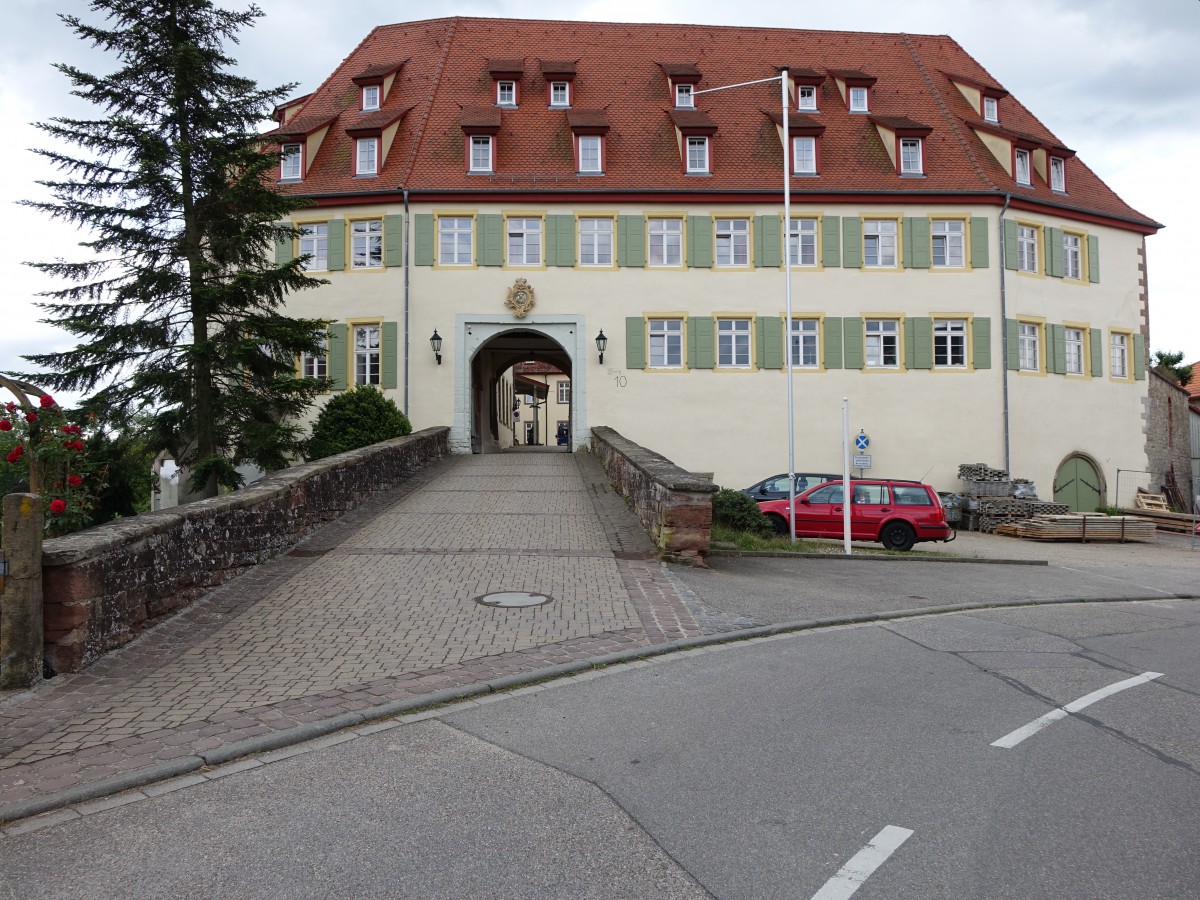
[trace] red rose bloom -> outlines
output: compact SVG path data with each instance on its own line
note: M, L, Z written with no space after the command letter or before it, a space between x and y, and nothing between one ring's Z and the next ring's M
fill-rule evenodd
M42 408L48 408L55 405L54 399L49 395L42 395L39 402Z
M0 431L10 431L12 428L12 423L6 418L4 419L0 419Z
M83 480L79 475L73 474L68 477L68 484L74 487L81 485Z
M36 422L38 417L36 413L31 412L25 415L26 421L30 423Z
M50 512L55 515L59 515L65 512L67 507L66 503L61 499L54 499L49 506Z
M6 411L11 412L15 411L17 408L17 404L11 401L6 403L4 407Z
M14 464L18 462L22 458L24 451L23 445L18 445L6 456L7 462Z

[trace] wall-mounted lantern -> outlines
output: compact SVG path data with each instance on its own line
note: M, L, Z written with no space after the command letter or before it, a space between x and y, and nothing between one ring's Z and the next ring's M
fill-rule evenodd
M599 361L602 366L604 360L604 353L606 349L608 340L602 329L601 329L595 340L596 346L599 353Z
M442 361L442 357L441 353L443 340L435 328L434 332L430 339L430 344L436 358L437 364L441 365Z

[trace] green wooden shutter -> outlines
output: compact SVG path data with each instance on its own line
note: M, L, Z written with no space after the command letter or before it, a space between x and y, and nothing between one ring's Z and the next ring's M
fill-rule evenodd
M1011 270L1018 270L1018 229L1015 220L1003 219L1004 249L1004 268Z
M862 319L857 317L845 317L843 321L843 340L845 369L863 369L865 364L864 343L864 324Z
M824 331L823 340L823 346L824 368L829 369L843 368L842 340L842 317L825 317L822 323Z
M906 360L906 367L914 369L933 369L933 320L929 317L912 317L905 320L906 349L911 346L911 357Z
M1100 278L1099 243L1098 236L1090 235L1088 238L1088 277L1090 282L1099 284Z
M1057 374L1066 374L1066 354L1065 327L1060 324L1048 324L1047 329L1047 363L1048 371Z
M275 265L282 266L290 262L294 257L293 247L295 241L290 233L285 235L277 235L275 239ZM292 228L291 222L275 222L273 227L280 228Z
M1135 380L1144 380L1146 377L1146 365L1145 336L1140 332L1135 332L1133 336L1134 338L1134 374Z
M1008 370L1015 371L1019 369L1020 362L1019 355L1019 329L1017 320L1005 319L1005 344L1006 366Z
M713 226L712 219L706 216L688 216L687 221L687 265L691 268L711 268L713 264Z
M973 337L972 345L973 357L973 368L978 369L989 369L991 366L990 319L986 317L973 319L972 325Z
M381 338L381 386L385 389L397 389L398 351L398 332L397 323L385 321L382 325Z
M477 264L483 266L503 266L504 232L503 216L496 214L482 214L477 217Z
M827 215L822 218L822 239L821 258L823 267L840 267L840 217Z
M780 369L784 367L784 357L783 320L779 317L765 317L759 316L756 321L756 346L757 352L756 365L763 369Z
M546 217L546 261L548 265L571 267L575 265L576 253L575 230L575 217L570 215L552 215Z
M328 222L327 233L328 242L327 249L327 263L329 271L343 271L346 265L345 256L345 223L343 219L332 219Z
M384 263L386 267L397 267L403 265L403 217L399 215L386 215L384 219Z
M1045 230L1046 250L1046 266L1048 275L1060 278L1064 276L1063 233L1061 229L1048 226Z
M644 219L640 216L630 215L618 216L617 226L618 234L618 265L622 267L644 267L646 263L646 247L645 224Z
M1094 377L1102 377L1104 373L1103 346L1103 339L1102 330L1093 328L1089 330L1089 338L1091 354L1091 375Z
M343 390L347 388L347 356L348 326L343 323L331 323L328 327L328 371L329 377L335 390Z
M755 218L755 265L759 267L777 267L783 265L782 250L782 239L781 218L776 215L762 215Z
M689 368L704 369L712 369L715 365L715 323L713 319L708 317L689 317L687 325L688 362Z
M842 268L862 268L862 220L858 217L842 217Z
M627 317L626 322L626 369L644 369L646 365L646 344L645 321L640 317Z
M416 266L432 266L436 261L435 248L435 223L433 214L416 214L415 219L415 236L414 261Z
M971 256L971 267L976 268L989 268L989 220L985 217L972 217L970 221L971 244L970 248Z
M930 226L929 219L924 217L906 217L903 224L904 232L904 267L909 268L929 269L930 265L931 248L930 243Z

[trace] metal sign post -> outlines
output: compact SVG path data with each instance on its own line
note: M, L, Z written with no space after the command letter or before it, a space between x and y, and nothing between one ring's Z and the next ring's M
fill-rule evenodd
M850 449L848 403L848 397L843 397L843 530L845 555L851 555L851 501L852 497L850 483Z

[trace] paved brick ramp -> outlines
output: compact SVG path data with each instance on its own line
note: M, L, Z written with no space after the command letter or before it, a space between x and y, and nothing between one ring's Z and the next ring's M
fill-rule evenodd
M304 540L295 550L218 589L188 610L81 672L0 699L0 804L14 803L241 740L422 694L701 633L639 524L590 454L514 451L501 454L449 457ZM527 609L495 609L479 605L474 598L496 590L547 593L553 602Z

